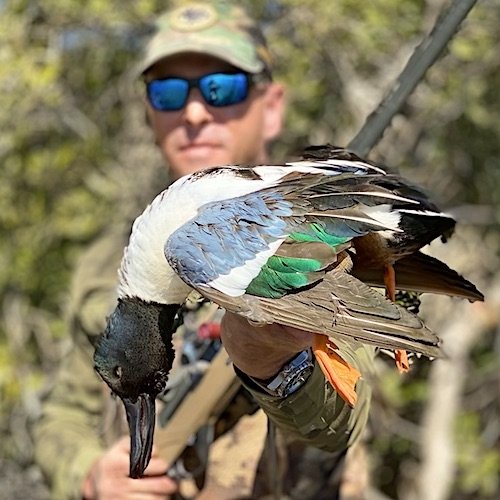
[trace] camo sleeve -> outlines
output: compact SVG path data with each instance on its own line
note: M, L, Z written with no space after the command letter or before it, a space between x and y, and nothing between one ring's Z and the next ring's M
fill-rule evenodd
M106 426L106 420L112 412L111 405L115 404L109 397L109 391L98 377L93 368L93 341L103 329L105 320L115 302L116 272L123 247L124 233L98 241L84 255L76 269L68 301L68 328L72 341L71 348L62 361L51 389L43 403L41 415L33 427L35 458L51 485L51 498L64 499L81 498L80 490L83 480L93 463L103 452L108 442L116 437L105 436L112 433Z
M80 488L84 479L92 464L103 451L103 445L97 432L99 428L103 403L103 389L93 372L91 359L84 351L75 346L61 365L54 387L43 406L42 415L35 425L34 430L35 458L51 484L52 498L68 499L81 498Z
M349 407L325 379L319 366L316 362L311 375L304 385L294 393L286 398L279 398L268 395L241 372L237 372L241 379L243 384L251 393L259 405L278 428L290 436L311 446L330 452L340 452L355 443L361 435L368 419L371 395L371 389L367 380L362 378L358 382L356 389L358 400L354 408ZM357 368L364 374L372 373L373 356L374 352L372 348L363 346L356 349L355 356Z

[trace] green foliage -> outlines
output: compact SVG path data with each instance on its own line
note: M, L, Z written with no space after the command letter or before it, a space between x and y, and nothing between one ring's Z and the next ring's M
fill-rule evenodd
M5 444L11 434L8 416L12 409L29 414L23 405L50 381L67 336L62 316L73 265L80 252L114 217L133 214L144 183L158 160L151 152L151 138L143 121L141 97L133 80L132 67L144 23L166 3L152 0L8 0L0 5L0 158L2 173L0 192L0 438ZM428 32L442 3L413 0L375 0L367 3L356 0L247 0L242 3L263 19L275 59L275 77L286 84L289 104L286 131L274 150L275 158L289 157L307 144L329 142L345 146L388 89L423 34ZM485 211L465 210L466 218L482 227L485 241L497 234L500 215L500 112L499 85L500 5L487 0L476 6L463 27L406 105L372 156L400 167L415 180L430 187L447 205L482 204ZM485 422L466 410L457 424L459 478L454 490L456 498L495 497L500 454L484 445L482 431ZM381 490L396 496L405 464L415 461L415 444L406 434L379 432L374 442L378 463L375 477ZM424 369L402 379L391 372L383 383L385 412L375 405L374 411L387 417L395 411L415 427L424 406L427 388ZM471 379L484 380L483 366L489 366L493 341L491 337L478 353ZM23 453L9 440L11 453Z
M459 469L459 481L461 489L477 498L494 498L499 489L500 465L500 451L488 445L486 433L483 429L480 415L476 413L463 413L457 424L456 434L459 447L457 454L457 462Z
M385 374L381 388L382 394L385 400L389 403L391 407L396 409L406 408L410 406L421 405L428 398L428 388L423 374L419 373L417 369L413 369L409 374L402 376L396 370L392 370Z

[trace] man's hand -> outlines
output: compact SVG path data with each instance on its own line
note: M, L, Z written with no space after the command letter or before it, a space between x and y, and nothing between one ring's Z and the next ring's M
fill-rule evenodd
M130 437L123 437L110 448L95 462L84 481L82 487L82 495L84 499L99 500L116 500L138 498L142 500L150 500L169 499L171 494L175 493L177 489L176 483L165 475L168 464L158 456L157 450L153 447L152 458L145 472L146 477L138 479L132 479L128 476L129 472Z
M246 319L236 314L226 313L221 323L221 339L230 357L235 365L247 375L261 379L266 379L275 375L287 361L296 354L312 345L312 333L276 324L259 327L252 326Z

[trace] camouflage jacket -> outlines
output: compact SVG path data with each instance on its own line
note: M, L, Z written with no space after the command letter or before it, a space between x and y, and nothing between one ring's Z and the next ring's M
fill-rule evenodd
M68 307L68 323L73 343L60 368L52 390L44 403L42 415L34 428L36 460L51 482L53 499L79 498L82 481L93 463L109 445L127 432L120 402L110 397L109 389L99 379L93 369L93 345L116 301L117 270L129 233L129 225L124 224L96 242L82 257L74 275ZM268 396L243 376L243 384L282 433L279 440L289 452L288 468L291 472L292 462L299 463L305 455L303 446L310 445L325 451L315 453L323 461L342 452L359 437L366 423L370 398L369 385L362 379L358 384L359 401L355 409L350 409L326 382L318 366L302 388L284 400ZM270 489L266 473L257 473L258 484L252 485L265 438L266 426L260 412L253 417L244 417L231 433L243 433L244 439L224 436L212 445L207 485L217 498L229 498L251 494L252 488L255 494L263 494ZM371 349L362 348L356 355L364 372L371 366L373 353ZM290 498L294 498L293 489L301 477L295 469L296 478L287 482ZM287 476L283 469L279 470L282 477ZM266 462L265 452L260 471ZM236 448L231 454L231 447Z

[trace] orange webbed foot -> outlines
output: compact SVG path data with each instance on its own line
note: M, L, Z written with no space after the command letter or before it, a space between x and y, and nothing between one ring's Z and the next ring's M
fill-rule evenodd
M406 350L397 349L399 350L395 350L395 362L398 369L399 373L405 373L409 371L410 367L408 357Z
M320 367L326 378L342 398L352 407L356 404L357 396L355 389L356 384L361 375L359 371L344 360L335 351L336 347L330 339L324 335L319 334L315 334L313 342L313 350Z
M395 272L394 267L389 263L384 270L384 281L386 288L387 297L393 302L397 301L396 300L396 283ZM404 373L408 372L410 367L406 350L398 349L395 352L395 362L399 372Z

